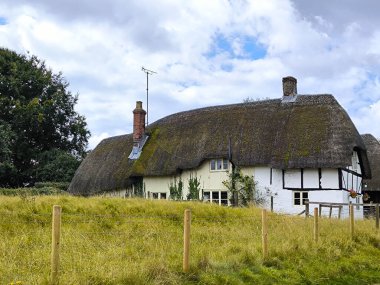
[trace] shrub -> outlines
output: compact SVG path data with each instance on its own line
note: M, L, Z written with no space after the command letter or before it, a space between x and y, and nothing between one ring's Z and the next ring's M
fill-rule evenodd
M183 196L183 183L181 178L178 179L178 182L176 177L174 177L174 181L169 182L169 186L170 198L174 200L182 200Z
M195 175L194 177L191 173L188 182L188 186L189 192L187 196L187 200L199 200L200 185L200 177L199 179L195 173Z

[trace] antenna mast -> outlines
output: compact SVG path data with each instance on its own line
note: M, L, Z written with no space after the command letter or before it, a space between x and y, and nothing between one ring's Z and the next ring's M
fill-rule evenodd
M147 114L147 120L146 125L148 125L148 105L149 107L148 102L148 81L149 75L156 74L157 72L151 70L145 69L147 68L142 67L142 70L145 74L146 72L146 84L147 100L147 108L146 106L147 110L146 112Z

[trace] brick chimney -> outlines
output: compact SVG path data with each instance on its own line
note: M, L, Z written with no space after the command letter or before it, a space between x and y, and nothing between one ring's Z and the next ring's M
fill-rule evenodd
M291 76L287 76L287 77L282 78L283 88L283 95L284 97L289 96L293 96L297 95L297 79Z
M134 116L133 121L133 141L135 142L139 142L144 135L145 133L145 119L146 111L142 109L142 104L141 100L136 102L136 107L133 111Z

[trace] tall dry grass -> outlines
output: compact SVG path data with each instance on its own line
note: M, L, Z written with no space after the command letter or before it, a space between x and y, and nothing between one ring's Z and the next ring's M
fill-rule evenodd
M50 272L51 228L51 211L54 204L62 205L62 220L60 284L252 284L369 284L380 282L380 234L376 231L374 221L357 221L355 238L350 240L348 220L320 219L320 238L316 245L313 240L313 220L299 217L269 214L269 257L264 260L261 253L261 210L256 208L229 208L200 203L140 200L136 199L78 198L66 196L52 197L0 197L0 284L15 284L18 280L22 284L48 284ZM182 274L183 213L188 207L192 210L190 273Z

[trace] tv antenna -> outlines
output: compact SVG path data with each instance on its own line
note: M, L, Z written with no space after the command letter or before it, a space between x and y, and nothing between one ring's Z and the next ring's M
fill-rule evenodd
M156 72L151 70L145 69L147 68L142 67L142 70L145 74L146 72L146 84L147 100L147 108L146 106L147 110L146 112L147 114L147 120L146 125L148 125L148 81L149 75L152 75L158 73Z

